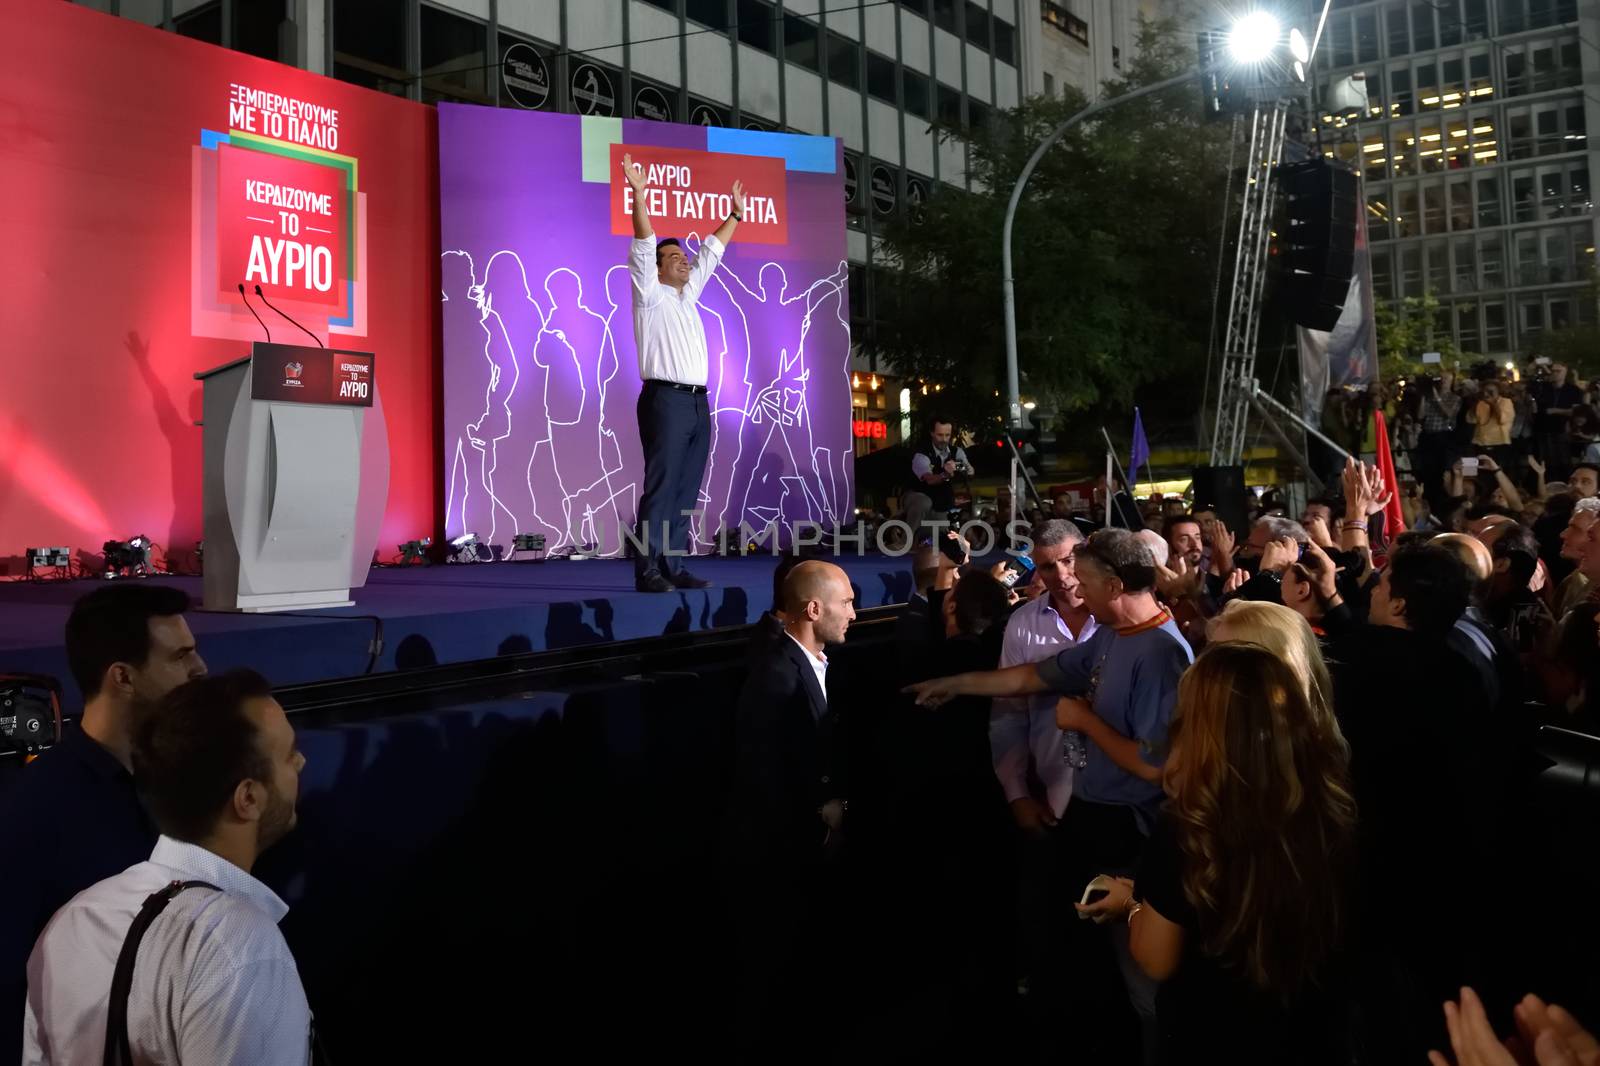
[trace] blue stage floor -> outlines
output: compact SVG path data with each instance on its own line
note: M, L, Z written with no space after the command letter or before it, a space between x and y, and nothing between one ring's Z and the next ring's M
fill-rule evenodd
M714 588L660 596L635 592L631 561L600 560L377 569L354 595L357 606L305 615L208 613L196 611L189 618L203 656L212 670L251 665L281 685L359 675L367 669L377 619L382 622L383 646L375 671L475 660L510 653L561 648L751 623L771 604L772 556L693 559L694 572L715 582ZM0 671L17 670L55 675L67 686L67 707L78 707L76 690L67 675L62 633L72 602L96 586L93 580L0 583ZM905 602L911 587L909 559L868 555L839 558L858 591L858 607L872 607ZM183 588L199 602L200 578L147 578Z

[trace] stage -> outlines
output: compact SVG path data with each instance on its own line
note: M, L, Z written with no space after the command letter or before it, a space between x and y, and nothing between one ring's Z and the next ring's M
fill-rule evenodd
M193 611L188 620L210 670L250 665L281 686L344 677L377 672L749 624L770 606L774 558L764 553L740 558L692 559L693 572L716 583L710 589L646 595L633 590L633 564L623 559L374 568L364 589L354 590L355 607L303 614L242 614ZM63 680L69 710L80 704L66 667L63 631L72 603L101 583L91 580L0 583L0 670L51 674ZM912 589L909 558L869 554L835 559L850 574L860 608L904 603ZM133 580L156 581L185 589L199 603L200 577L157 577ZM373 637L381 631L383 647L373 660Z

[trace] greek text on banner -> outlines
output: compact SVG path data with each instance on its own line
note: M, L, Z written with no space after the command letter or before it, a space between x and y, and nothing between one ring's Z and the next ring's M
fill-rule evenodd
M743 182L747 210L735 238L742 243L786 244L788 239L785 165L783 159L718 153L658 146L615 144L610 146L612 166L611 191L611 232L618 235L632 235L633 190L621 172L624 153L645 169L648 184L646 204L654 232L660 237L704 236L714 231L732 211L731 191L735 180Z

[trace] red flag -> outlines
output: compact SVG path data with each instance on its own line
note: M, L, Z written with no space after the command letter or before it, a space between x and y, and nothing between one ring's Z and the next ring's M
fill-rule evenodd
M1373 412L1374 424L1374 437L1376 448L1376 464L1390 498L1383 510L1386 541L1391 545L1397 536L1406 529L1400 501L1399 484L1394 465L1384 415L1380 409Z

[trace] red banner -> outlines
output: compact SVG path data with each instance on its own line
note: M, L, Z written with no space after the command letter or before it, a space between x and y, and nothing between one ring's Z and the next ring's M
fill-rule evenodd
M349 194L343 173L332 166L223 144L219 149L219 187L217 211L218 257L218 292L236 297L236 286L242 281L250 293L258 283L269 298L339 306L348 272Z
M660 237L706 236L717 229L733 210L730 192L735 181L743 182L747 210L735 237L742 243L786 244L788 240L785 163L781 158L746 156L645 145L612 144L611 149L611 213L613 234L632 235L633 190L621 171L624 153L645 169L648 184L646 204L654 231Z

